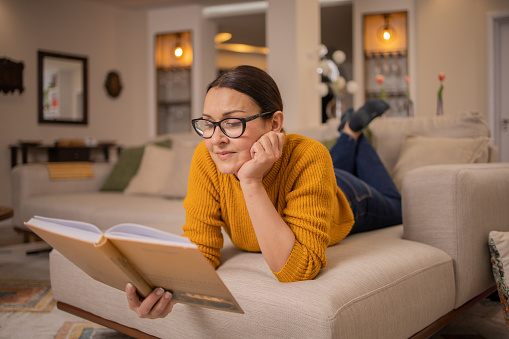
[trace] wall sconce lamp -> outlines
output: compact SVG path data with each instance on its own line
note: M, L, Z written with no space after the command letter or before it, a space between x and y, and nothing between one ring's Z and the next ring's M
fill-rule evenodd
M183 49L181 43L181 35L179 32L176 36L176 43L174 53L174 55L178 58L182 57L183 53Z
M383 41L388 42L394 40L396 33L394 29L389 24L389 22L390 14L383 14L384 20L384 25L380 27L377 34L379 38Z

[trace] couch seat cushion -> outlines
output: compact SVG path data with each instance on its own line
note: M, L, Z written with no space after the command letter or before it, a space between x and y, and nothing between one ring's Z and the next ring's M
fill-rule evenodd
M94 281L55 251L51 254L51 276L53 292L56 299L105 318L162 338L202 338L206 337L229 338L257 337L262 338L289 337L332 338L407 338L453 309L455 292L452 259L442 251L427 245L402 239L402 225L380 230L353 235L327 250L328 266L322 270L315 280L291 283L279 283L267 266L261 254L243 252L229 246L223 249L223 263L217 271L246 313L242 315L177 304L168 318L156 320L139 319L127 306L124 293Z
M148 196L126 195L121 192L81 192L73 193L49 194L31 197L23 202L21 212L25 220L29 220L33 215L55 218L78 220L91 223L104 230L119 223L137 223L161 229L176 234L182 234L182 227L185 222L185 212L182 199L170 199Z

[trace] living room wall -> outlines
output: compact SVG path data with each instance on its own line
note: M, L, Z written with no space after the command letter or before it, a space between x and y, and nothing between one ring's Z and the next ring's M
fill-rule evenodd
M437 76L438 72L444 72L446 76L443 93L444 101L444 114L457 114L461 112L478 111L487 117L487 93L486 89L487 79L487 31L486 12L509 9L509 1L505 0L418 0L416 8L417 16L417 57L416 62L418 79L416 83L419 102L417 112L424 115L436 114L436 100L439 84Z
M73 0L47 0L43 1L23 0L0 0L0 56L24 63L23 78L25 91L6 94L0 91L0 205L10 205L10 151L7 145L15 143L22 138L52 143L59 138L79 138L91 136L101 140L114 140L123 145L135 144L147 139L149 135L148 119L146 117L148 95L146 71L147 59L147 20L145 11L121 9L91 1ZM59 124L38 124L37 115L37 53L38 49L88 56L89 122L87 126L82 126ZM124 86L119 97L114 99L109 97L104 88L104 83L107 73L112 70L118 70Z

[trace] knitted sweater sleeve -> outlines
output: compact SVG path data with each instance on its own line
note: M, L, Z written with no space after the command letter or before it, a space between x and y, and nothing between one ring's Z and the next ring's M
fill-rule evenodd
M323 267L327 264L325 252L330 240L329 233L333 213L333 209L337 209L336 185L331 158L325 147L317 143L294 148L292 156L295 160L289 161L285 175L288 179L285 184L285 207L281 214L286 223L292 230L296 238L294 247L284 267L278 272L272 272L280 282L289 282L313 279Z
M194 154L190 170L187 195L184 201L184 207L186 211L186 222L183 228L184 232L183 236L187 237L198 246L203 255L207 258L215 269L220 265L220 250L223 246L223 236L221 232L221 228L224 224L221 217L219 198L218 179L217 172L213 170L215 168L203 143L201 143L197 148Z

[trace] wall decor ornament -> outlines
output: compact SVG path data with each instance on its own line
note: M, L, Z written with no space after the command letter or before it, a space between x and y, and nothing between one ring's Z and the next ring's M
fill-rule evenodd
M108 94L110 96L113 98L117 98L120 94L122 89L122 85L119 73L115 71L111 71L106 75L105 87Z
M23 62L16 62L6 58L0 58L0 91L7 93L11 92L14 93L17 89L20 94L24 91L23 82L23 72L24 66Z

